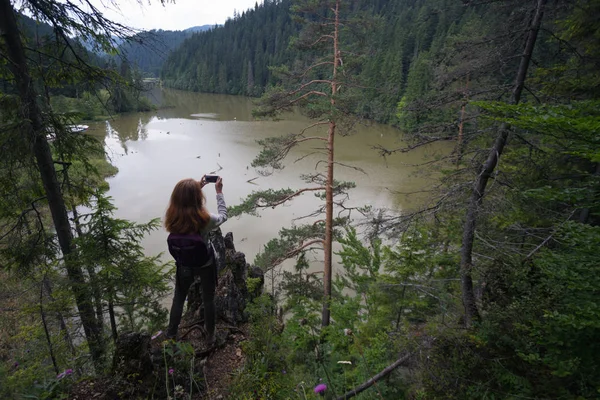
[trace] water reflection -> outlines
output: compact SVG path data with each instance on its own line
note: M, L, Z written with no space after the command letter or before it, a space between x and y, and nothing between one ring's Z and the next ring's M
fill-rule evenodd
M248 121L252 120L252 102L248 99L243 97L217 94L202 94L191 92L176 90L166 90L158 88L149 93L149 97L161 108L154 114L159 118L206 118L221 121L230 121L234 120L243 121Z

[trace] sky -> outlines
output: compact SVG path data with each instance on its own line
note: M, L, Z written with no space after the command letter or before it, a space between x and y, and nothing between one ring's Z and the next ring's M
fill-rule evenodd
M178 0L172 1L162 6L159 0L113 0L118 5L111 4L110 0L90 0L94 5L105 12L105 16L115 21L137 29L148 30L154 29L173 30L183 30L194 26L223 24L228 18L233 17L234 10L241 12L254 7L255 3L261 4L263 0Z

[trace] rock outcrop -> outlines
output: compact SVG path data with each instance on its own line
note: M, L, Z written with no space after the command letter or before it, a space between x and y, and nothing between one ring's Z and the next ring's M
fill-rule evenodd
M245 310L249 295L246 282L249 270L252 268L246 261L244 253L235 250L233 235L230 231L223 237L221 231L218 229L211 233L211 241L215 249L218 275L218 281L216 290L215 303L217 319L234 326L247 320ZM188 312L192 313L195 319L203 320L202 302L200 281L196 281L191 287L188 296Z
M155 395L167 397L169 393L162 393L171 383L183 386L189 381L189 360L178 360L178 354L186 354L186 357L197 357L207 354L206 349L191 348L191 353L185 346L197 347L193 341L186 343L163 342L164 334L153 341L148 333L130 332L121 334L117 340L111 375L115 378L108 381L107 393L122 393L122 385L129 385L129 391L143 397L148 388L159 388ZM244 253L235 250L232 232L227 234L223 238L221 230L211 233L211 241L215 249L218 278L215 300L217 316L217 326L226 327L217 333L225 336L219 344L223 345L228 339L229 331L248 319L244 310L249 301L257 295L257 285L261 294L264 277L260 270L247 264ZM184 325L188 326L187 333L203 325L203 311L201 293L201 286L197 280L190 288L187 311L180 326L180 333L185 333ZM204 380L202 366L207 360L201 358L190 364L195 366L195 378L199 382ZM188 365L187 369L173 367L178 363L184 361ZM252 277L252 294L248 290L247 280ZM169 384L164 383L165 376L169 377ZM185 370L188 375L180 375Z

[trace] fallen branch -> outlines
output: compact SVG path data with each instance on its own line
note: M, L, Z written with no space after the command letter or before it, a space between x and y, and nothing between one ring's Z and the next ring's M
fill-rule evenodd
M364 391L373 385L379 380L387 376L394 370L406 362L410 358L412 354L409 353L397 360L392 364L387 367L379 373L367 381L344 394L335 400L346 400L355 396L360 393Z

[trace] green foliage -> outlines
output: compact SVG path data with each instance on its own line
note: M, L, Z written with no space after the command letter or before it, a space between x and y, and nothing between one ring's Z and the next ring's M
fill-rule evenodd
M395 334L390 319L378 318L376 301L384 259L383 254L391 250L377 239L367 246L361 242L353 229L349 229L341 239L342 249L339 253L343 261L343 274L339 274L334 285L335 289L331 309L333 323L325 328L321 328L321 294L320 282L315 276L307 271L308 265L303 255L298 257L295 272L284 272L282 286L285 293L285 306L286 318L284 326L277 318L272 298L263 294L263 299L252 305L252 339L243 349L249 360L238 377L235 394L236 398L255 398L266 392L266 388L276 388L280 394L277 398L312 398L312 388L320 383L326 383L328 387L325 397L334 398L367 380L395 360L400 349L407 344ZM407 393L407 384L399 374L393 374L388 381L380 381L375 388L358 396L363 399L380 398L404 398Z
M105 106L109 97L108 92L104 90L97 93L97 97L89 92L84 92L80 98L67 97L63 95L55 96L51 98L51 107L58 112L65 113L78 113L83 120L90 120L101 119L107 112Z
M303 66L301 52L306 46L309 35L299 34L304 23L315 23L309 11L312 7L286 1L275 1L261 4L238 15L220 27L192 36L171 53L164 65L161 75L165 85L180 89L214 93L223 93L265 97L274 100L285 94L279 81ZM362 116L383 122L396 122L396 107L408 86L427 85L426 80L414 78L423 75L424 68L411 66L417 61L422 64L422 53L439 48L465 11L461 4L447 0L428 0L417 3L406 1L362 1L341 4L346 8L343 30L343 45L352 49L365 48L364 54L344 57L339 71L346 76L357 75L362 83L351 79L343 90L338 100L340 104L348 102L344 108ZM327 98L323 98L302 109L311 119L330 111ZM276 100L262 103L256 115L270 114L283 110ZM317 79L324 79L328 74L317 74ZM328 7L313 7L321 12ZM315 26L313 32L319 32Z
M92 270L95 275L90 277L97 293L101 294L100 301L108 303L111 309L123 309L119 314L120 324L125 330L136 331L144 329L151 331L157 330L163 326L166 316L166 311L160 304L162 297L170 290L169 285L172 269L169 264L160 263L160 256L146 257L140 242L143 236L160 226L157 218L146 224L137 224L112 217L115 208L102 193L98 192L95 197L95 208L93 213L83 216L79 222L83 234L76 239L78 261Z
M486 396L499 396L503 398L526 396L537 398L561 397L570 398L596 398L599 385L597 360L594 355L599 351L595 338L599 333L598 314L600 310L597 299L600 288L594 278L599 264L597 248L600 243L600 232L597 228L569 221L560 228L553 238L554 246L542 250L529 261L516 264L508 260L496 265L496 275L490 280L486 300L486 317L475 334L452 334L450 330L431 332L438 339L422 368L421 381L431 398L482 398Z
M323 224L308 224L304 225L289 228L282 228L279 233L279 238L272 239L266 244L261 252L257 256L254 262L257 266L266 271L278 265L286 259L291 258L300 252L300 248L306 243L316 240L320 242L320 238L322 238L324 233L324 228Z
M106 53L115 50L111 35L131 33L126 27L110 22L94 7L88 8L72 3L25 1L18 8L32 17L18 16L18 29L3 22L1 76L0 144L3 156L0 172L0 261L2 272L16 288L20 288L10 309L11 318L6 320L11 336L1 334L2 362L2 398L62 398L73 378L94 372L89 364L91 351L97 373L102 373L104 348L102 326L106 302L114 315L115 305L124 311L122 322L131 328L164 324L165 313L156 298L167 290L163 267L156 258L145 258L139 243L141 236L157 224L137 225L111 219L110 202L98 198L89 215L79 219L77 206L88 203L93 190L106 184L103 179L115 171L107 165L102 145L87 135L75 134L67 127L84 119L97 117L115 91L101 91L100 87L136 82L136 71L122 74L122 79L73 39L73 35L92 41ZM75 250L71 240L73 234L66 219L70 210L81 246ZM105 245L112 240L123 243L112 246L112 258L98 251L111 246L93 246L101 240ZM130 86L128 102L133 106L144 102ZM125 270L109 269L110 261L121 264ZM16 6L9 2L5 4L10 18ZM65 224L55 228L52 223L62 218ZM11 358L19 359L18 364L5 364ZM53 205L51 218L48 202ZM79 334L86 333L87 343ZM93 222L80 223L88 217ZM3 304L8 300L0 296Z
M168 54L172 51L179 47L184 40L192 36L196 31L189 29L181 31L174 31L158 29L138 33L119 45L119 53L126 58L128 62L141 71L147 76L158 77ZM209 28L207 25L200 28Z
M515 327L522 333L523 337L529 339L517 353L523 359L552 376L551 380L556 381L585 397L592 396L600 386L595 355L600 349L593 338L600 334L600 305L597 300L600 293L600 286L595 278L600 264L600 256L597 251L600 241L600 228L571 222L563 225L556 234L557 247L553 249L545 249L534 259L532 267L538 276L538 280L532 285L530 297L537 315L528 321L519 322ZM540 308L540 303L545 305Z
M165 62L161 75L165 85L180 89L216 93L238 94L254 96L261 93L272 81L272 75L268 69L268 65L278 65L292 60L288 47L289 38L296 30L296 26L290 22L289 8L290 1L282 1L261 3L254 8L244 11L233 19L229 19L225 24L208 31L195 34L186 40L174 51L169 56Z
M281 340L280 333L281 325L274 313L274 303L269 295L263 294L252 302L247 308L250 318L252 340L244 343L243 350L246 355L246 361L242 370L235 377L230 395L234 398L245 399L282 399L297 398L294 394L294 382L290 379L283 356L286 352L285 343Z
M248 292L253 294L257 292L260 288L260 286L261 278L253 278L249 277L246 279L246 283L248 290Z
M513 106L501 103L489 103L477 102L476 105L488 111L494 120L506 122L513 126L528 131L529 135L536 134L541 136L541 143L548 147L552 146L554 151L560 151L562 155L566 155L583 158L594 163L600 162L600 139L597 134L600 129L600 100L574 101L567 104L537 104L523 103ZM558 149L558 143L562 148Z
M314 89L325 93L331 70L310 67L315 58L325 54L321 45L301 58L298 51L307 48L309 33L323 33L311 11L332 16L320 1L295 4L295 20L288 15L289 2L268 1L209 32L193 36L169 57L162 74L166 84L179 88L256 96L267 92L256 115L275 115L294 106L321 122L341 121L350 113L399 124L418 141L454 138L462 128L456 164L444 168L448 204L427 210L432 219L422 218L387 241L383 238L364 243L353 229L339 230L348 220L335 220L334 238L342 245L331 304L332 324L321 327L322 282L309 268L305 252L322 243L324 228L322 222L283 229L278 237L267 244L255 262L266 271L288 258L296 258L296 270L283 272L280 289L285 293L284 315L279 314L276 294L259 296L250 306L251 339L243 345L246 363L236 376L231 398L315 398L311 388L322 381L329 386L325 396L332 399L369 379L411 348L417 354L408 369L397 370L356 398L480 399L485 398L598 398L600 316L598 274L600 238L598 74L598 0L548 4L547 16L557 19L543 25L521 105L510 106L503 102L522 53L523 35L530 17L530 4L516 1L468 4L447 0L399 1L343 2L350 7L341 45L345 50L339 72L344 81L340 94L284 103L296 73L316 82ZM91 143L68 133L64 126L109 112L148 109L139 92L141 75L125 63L98 64L106 70L92 78L71 68L75 54L62 55L50 40L38 43L46 55L29 54L36 86L43 87L44 122L57 135L52 147L69 205L91 204L90 214L74 217L80 232L74 261L81 265L101 322L107 307L117 316L118 329L153 329L165 322L158 298L167 291L168 266L143 254L140 241L157 223L137 224L114 218L110 200L75 188L103 187L102 177L114 173ZM0 293L3 323L0 327L0 397L59 397L76 377L58 380L49 353L53 350L59 371L72 367L87 372L85 341L71 349L61 326L61 317L70 333L79 330L71 288L67 287L36 164L31 162L30 143L23 138L18 100L4 67L0 105L0 193L0 262L3 266ZM491 137L502 122L511 126L510 139L479 208L473 268L482 322L468 330L462 328L458 283L459 218L473 177L481 172L468 168L487 157ZM165 343L164 394L185 398L202 389L190 345ZM261 141L263 149L252 166L279 170L292 147L306 139L304 132ZM235 215L285 203L301 191L282 189L255 193L230 212ZM99 21L83 25L79 10L51 3L59 25L85 39L97 36ZM316 173L302 177L317 197L323 199L324 175ZM100 36L97 46L109 53L115 51L110 36ZM353 183L333 182L334 194L342 195ZM42 309L51 334L47 336L40 323ZM33 31L36 27L24 16L21 23ZM250 292L259 280L247 281ZM298 22L309 23L301 34ZM77 47L80 57L92 57ZM109 90L99 90L98 78ZM350 124L338 124L344 134ZM357 25L356 17L370 16Z
M165 370L159 369L156 373L162 386L156 395L166 398L193 399L194 395L204 391L203 376L201 364L196 364L195 348L189 343L167 340L162 343L163 366Z
M268 207L270 204L277 203L289 198L294 192L294 190L287 188L289 189L280 189L278 190L270 189L263 191L254 191L240 204L229 208L228 211L231 216L238 216L244 213L251 215L258 216L257 209Z

